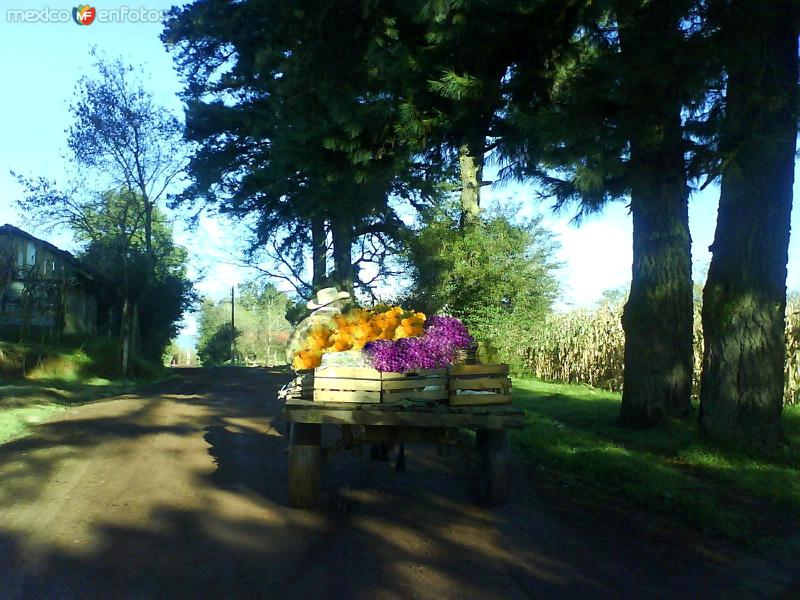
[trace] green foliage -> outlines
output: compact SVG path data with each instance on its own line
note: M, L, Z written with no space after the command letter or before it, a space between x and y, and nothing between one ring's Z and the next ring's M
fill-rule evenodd
M241 333L239 329L232 327L231 322L224 322L213 328L209 327L205 322L201 313L200 339L198 345L198 356L203 366L214 366L236 361L236 356L231 354L234 349L232 347Z
M159 366L139 357L133 359L130 375L136 379L120 379L121 366L119 361L120 347L118 339L103 337L65 337L59 343L37 344L20 344L0 341L0 443L26 434L31 425L53 417L67 407L97 399L129 392L139 383L163 376L164 370Z
M326 261L314 262L313 283L305 276L305 251L310 247L324 247L327 234L332 236L336 284L351 289L354 282L367 290L372 283L360 279L359 266L371 261L382 271L384 259L404 228L388 198L417 198L423 184L406 149L397 144L394 126L393 97L372 85L364 53L387 28L382 5L343 4L330 11L329 6L312 2L299 7L290 0L272 0L240 2L222 9L216 3L196 2L170 11L163 40L175 51L176 63L187 79L187 137L198 144L188 167L192 183L182 198L190 203L202 199L234 217L253 217L253 247L271 259L270 274L292 283L300 295L308 298L313 284L317 287L327 273ZM354 261L350 251L362 240L369 248L365 256ZM321 222L321 235L308 225Z
M633 502L652 510L677 517L692 526L742 540L761 541L772 531L781 531L788 516L800 514L800 456L797 445L800 440L800 408L787 409L784 421L788 438L794 445L772 453L752 454L708 445L699 440L694 424L676 421L659 430L636 431L619 427L616 423L620 401L619 395L580 385L563 385L524 380L514 380L514 401L528 413L525 428L512 434L512 444L538 485L570 486L574 497L589 506Z
M549 232L542 227L540 217L516 225L505 212L496 211L485 214L480 222L462 230L458 228L458 218L455 214L438 213L432 216L409 244L408 259L413 279L411 304L429 313L446 312L462 319L478 341L499 348L505 358L514 359L513 349L520 339L525 339L546 316L557 293L557 285L554 274L557 267L554 257L557 246Z
M174 243L171 226L157 208L152 210L152 256L148 255L146 238L142 217L146 205L139 194L124 190L119 192L105 192L99 201L85 207L83 225L72 230L78 240L86 244L79 257L114 282L118 291L105 300L121 314L121 303L127 297L132 306L136 306L139 314L139 325L142 343L137 352L152 361L158 361L169 342L178 332L183 315L196 300L192 283L187 277L188 255L186 249Z
M119 359L121 351L120 341L116 338L100 337L64 336L59 342L37 343L15 343L0 341L0 377L4 380L30 380L80 384L81 382L118 379L121 375L121 367ZM151 375L156 376L160 374L157 363L153 363L140 356L137 363L141 370L134 366L130 373L132 377L146 378Z
M547 78L537 78L529 71L536 63L526 63L515 70L509 87L513 91L504 116L504 134L499 141L499 150L508 163L507 175L538 182L559 207L577 202L577 218L600 211L608 201L623 200L638 180L645 175L658 154L672 150L671 145L684 143L677 151L685 157L684 186L714 169L709 153L712 147L701 143L708 134L708 121L714 116L705 100L717 91L719 64L699 4L689 0L666 3L609 1L585 3L574 16L580 22L569 39L560 45L558 59L551 63ZM667 133L674 124L681 130L676 139L669 139Z
M197 348L199 358L203 365L218 365L231 361L231 342L235 342L235 361L250 364L280 365L285 363L285 351L291 328L286 316L289 301L286 295L270 284L262 287L254 282L241 285L235 307L235 329L231 327L231 305L229 300L213 301L206 298L201 305Z
M171 184L185 168L185 146L182 124L163 106L158 105L144 83L145 77L120 59L111 59L103 56L94 49L90 52L94 60L93 69L78 80L73 101L70 107L73 123L68 130L68 145L75 163L80 166L84 178L87 167L118 186L134 191L141 197L144 209L141 214L146 248L151 250L151 229L154 209L165 199Z
M287 302L286 314L285 316L287 320L293 327L298 325L302 320L309 316L311 311L307 307L306 302L290 299Z

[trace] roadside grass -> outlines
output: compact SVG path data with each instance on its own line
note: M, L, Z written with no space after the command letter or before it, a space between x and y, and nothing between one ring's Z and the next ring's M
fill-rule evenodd
M49 419L65 411L71 406L75 406L103 398L115 396L130 392L142 383L138 380L119 380L113 381L98 379L83 381L70 381L54 379L27 382L20 382L10 385L0 385L0 443L25 435L31 426Z
M800 513L800 407L786 407L783 421L790 445L773 452L757 454L735 449L712 446L699 439L694 422L675 422L664 428L639 431L625 429L615 425L621 396L582 385L552 384L534 380L514 379L514 401L527 412L526 427L512 435L512 445L525 462L531 476L570 490L578 501L587 504L621 501L631 502L661 513L677 517L692 527L721 534L738 541L762 541L800 533L797 524Z
M136 366L136 378L120 378L117 373L115 340L104 338L91 338L77 343L67 340L59 344L18 344L0 341L0 443L26 435L32 426L51 418L73 406L126 393L145 383L162 377L166 370L139 360Z

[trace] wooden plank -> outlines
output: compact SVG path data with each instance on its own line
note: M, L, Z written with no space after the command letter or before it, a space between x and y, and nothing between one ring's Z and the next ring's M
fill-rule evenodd
M465 390L502 389L507 389L511 387L511 382L510 378L504 377L498 377L494 378L488 377L486 378L476 378L472 379L454 378L450 378L450 389L460 390L467 389Z
M394 390L383 394L383 402L386 403L397 402L403 400L433 400L431 401L445 400L448 398L447 391L443 388L440 390L418 391L402 390Z
M317 403L306 400L293 400L285 404L287 408L293 410L328 408L349 411L353 410L384 411L394 412L401 410L414 413L425 412L449 413L458 414L462 413L481 414L497 414L501 415L516 414L523 414L522 410L514 405L463 406L459 407L444 405L429 406L412 404L408 405L393 405L375 404L362 406L356 405L344 405L336 403Z
M314 391L314 402L332 402L355 403L381 403L381 395L380 391L342 391L320 390L318 389Z
M319 378L341 378L364 379L370 379L381 380L381 372L374 369L359 367L329 367L325 368L317 368L315 371L315 380Z
M374 410L369 406L362 409L344 410L338 407L292 409L287 407L284 413L288 421L304 423L321 423L360 425L427 427L481 427L491 429L520 428L525 425L525 417L521 411L496 414L488 414L441 412L431 412L425 413L400 410L388 411Z
M311 508L317 504L319 495L321 464L321 426L312 424L296 423L292 428L290 439L288 462L288 496L290 507Z
M420 369L404 373L380 372L382 380L388 380L409 378L414 376L425 377L445 377L448 372L444 369Z
M465 364L463 365L453 365L448 368L448 373L451 375L469 375L496 374L507 375L509 371L509 366L506 364Z
M447 382L447 378L427 378L423 379L391 380L382 382L382 389L388 390L399 389L406 389L419 388L429 386L445 386Z
M340 367L317 369L314 381L314 402L323 402L364 403L375 404L380 402L395 403L406 400L435 401L443 401L447 399L446 379L446 369L423 370L407 373L381 373L372 369Z
M513 397L509 394L455 394L451 393L449 397L449 404L453 406L487 405L496 404L506 404L511 403Z
M320 378L315 381L314 390L321 390L360 391L375 391L380 392L382 383L380 380L354 379L328 378Z

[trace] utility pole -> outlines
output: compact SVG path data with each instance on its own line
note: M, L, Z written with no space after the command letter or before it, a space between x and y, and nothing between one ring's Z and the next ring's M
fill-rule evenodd
M231 365L235 364L235 313L234 286L231 286L231 330L230 351L230 355Z

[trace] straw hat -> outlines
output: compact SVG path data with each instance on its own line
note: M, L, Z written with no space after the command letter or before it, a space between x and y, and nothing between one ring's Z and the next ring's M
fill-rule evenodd
M339 291L334 287L320 289L317 293L315 302L314 298L307 303L307 308L314 310L321 308L337 301L348 299L350 298L350 294L345 291Z

